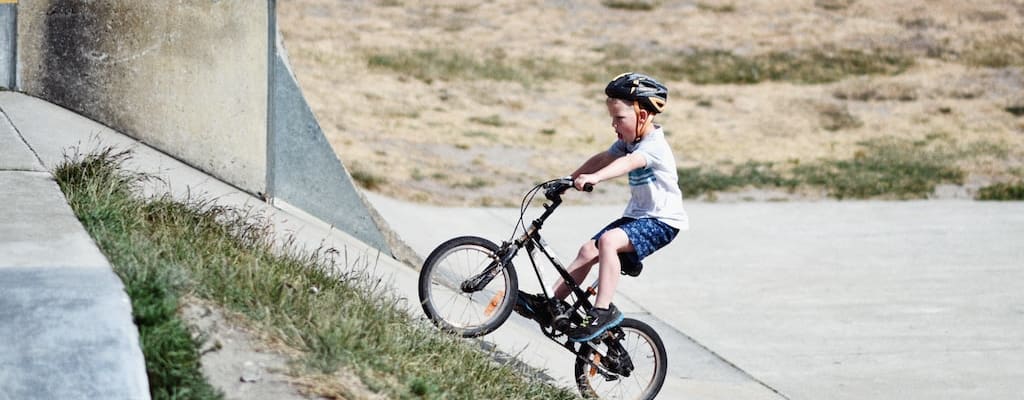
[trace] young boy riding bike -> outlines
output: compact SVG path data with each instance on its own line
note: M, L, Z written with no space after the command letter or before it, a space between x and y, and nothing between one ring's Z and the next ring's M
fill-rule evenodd
M688 218L683 208L675 160L661 127L653 123L654 116L662 111L667 101L668 91L666 87L649 76L636 73L625 73L612 80L605 88L607 108L617 139L610 148L591 157L572 173L575 188L581 191L586 184L596 185L604 181L628 174L631 198L621 218L611 223L582 245L577 256L567 269L576 282L582 282L595 264L599 265L598 291L595 305L581 324L567 331L568 339L578 342L590 341L621 322L624 317L612 302L624 263L628 267L639 265L641 260L671 242L680 230L688 229ZM565 299L570 293L569 287L561 279L555 284L554 297L559 300ZM527 295L525 300L535 310L548 300L541 295ZM631 276L640 272L627 270Z

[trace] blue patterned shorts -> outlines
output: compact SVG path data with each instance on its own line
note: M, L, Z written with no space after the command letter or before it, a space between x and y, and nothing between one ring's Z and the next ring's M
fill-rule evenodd
M596 241L608 230L619 228L624 231L634 248L635 252L628 254L629 258L636 257L633 261L638 262L671 242L678 235L679 230L665 223L653 218L644 218L638 219L623 217L611 223L595 235L592 239Z

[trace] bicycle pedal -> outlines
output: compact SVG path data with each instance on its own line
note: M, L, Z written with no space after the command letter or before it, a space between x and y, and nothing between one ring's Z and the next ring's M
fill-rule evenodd
M614 338L613 335L610 330L608 330L594 338L590 342L594 344L601 344L605 339Z

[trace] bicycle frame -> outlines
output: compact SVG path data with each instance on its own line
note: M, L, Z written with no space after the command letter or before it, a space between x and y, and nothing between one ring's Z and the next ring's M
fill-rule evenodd
M540 234L541 229L547 219L562 204L561 193L546 193L546 197L552 204L544 204L545 211L541 216L534 220L522 235L512 243L503 242L500 249L508 252L502 260L510 261L520 249L527 248L527 253L545 297L552 298L544 284L538 265L533 253L536 248L545 256L575 295L577 300L571 306L571 310L580 310L585 313L594 307L589 300L589 296L595 294L596 280L587 292L574 280L566 268L554 255L550 247ZM564 344L557 340L554 326L550 326L546 329L542 326L541 331L550 339L561 345L580 359L586 362L607 378L614 379L614 375L609 374L604 367L595 365L593 361L582 357L580 353L584 345L594 347L587 342L574 342L566 338ZM622 333L619 329L608 330L608 334L613 335L616 341L622 337ZM513 265L508 262L501 265ZM628 361L628 355L625 356Z
M585 312L594 306L588 299L588 293L583 291L579 284L572 277L566 268L554 255L550 247L539 234L544 223L562 203L561 195L556 193L555 195L546 197L553 203L542 205L545 209L544 213L532 222L529 228L517 239L513 243L515 250L511 252L513 258L519 249L526 248L527 253L543 292L546 297L552 297L545 286L533 253L536 248L545 256L576 296L577 300L571 307L576 310L582 305ZM506 247L508 243L502 243L502 248Z

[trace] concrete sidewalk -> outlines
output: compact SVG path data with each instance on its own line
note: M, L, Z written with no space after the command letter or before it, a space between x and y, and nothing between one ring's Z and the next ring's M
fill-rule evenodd
M6 105L12 94L0 91L0 399L44 399L89 398L149 399L149 389L137 331L132 319L130 302L119 279L72 212L58 186L48 171L24 139L24 134L35 136L55 135L61 126L30 127L12 123L10 111Z

